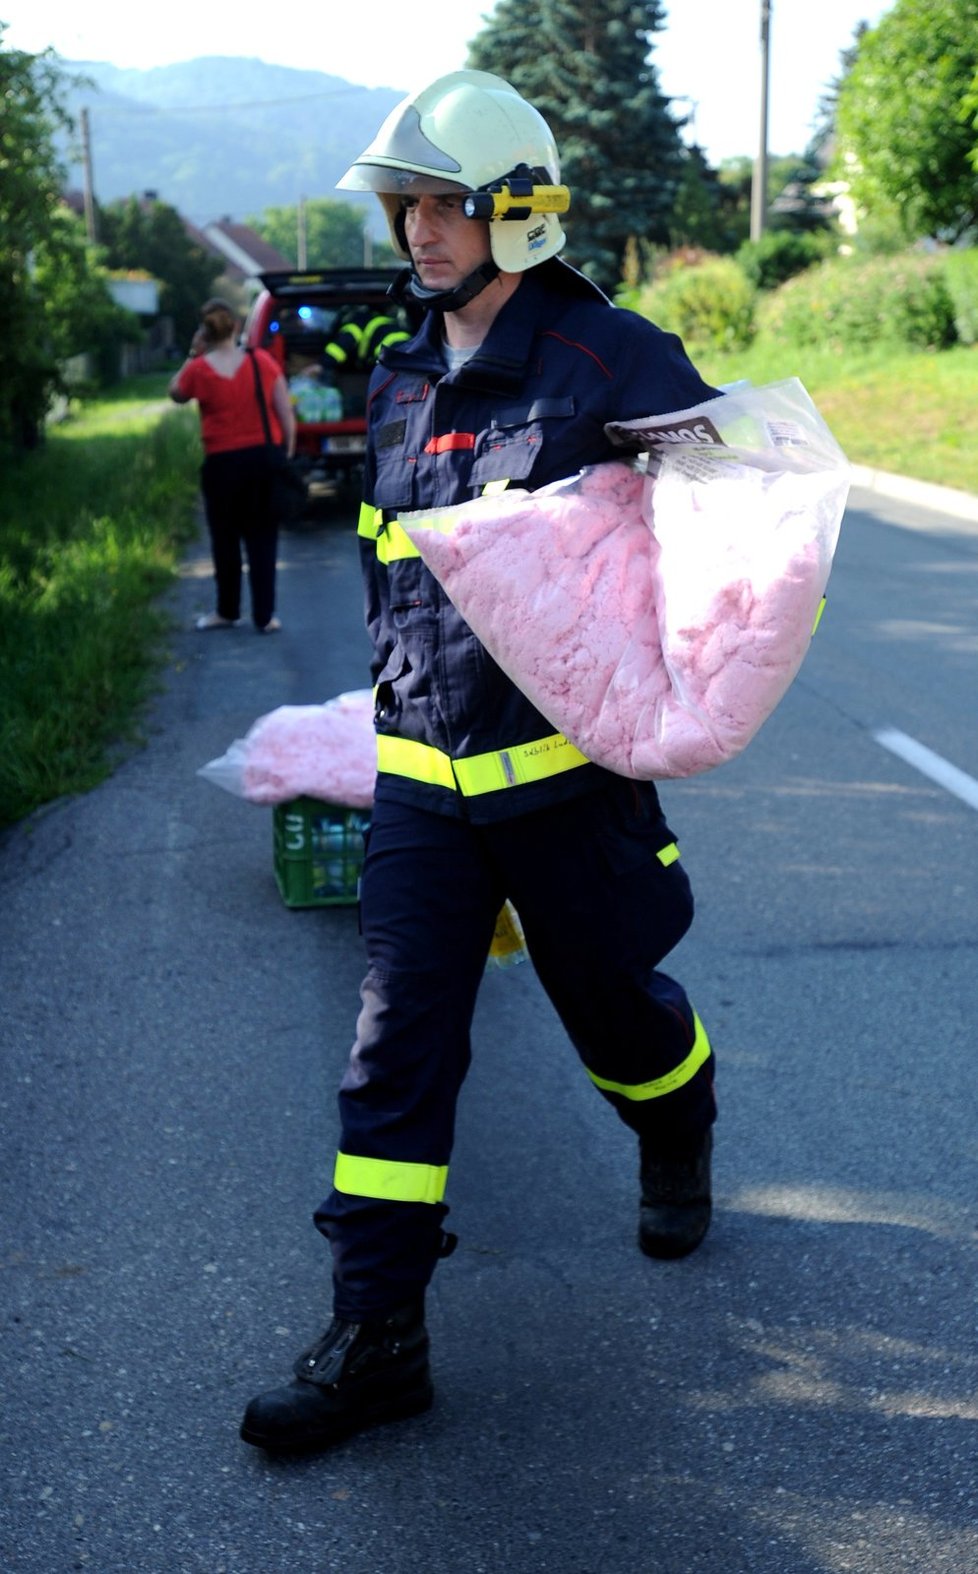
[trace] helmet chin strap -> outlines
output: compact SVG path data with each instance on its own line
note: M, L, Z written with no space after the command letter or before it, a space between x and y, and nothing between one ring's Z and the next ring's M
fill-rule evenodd
M459 283L454 289L441 291L431 289L423 285L414 270L410 267L404 268L387 291L392 299L401 303L419 305L425 309L444 313L457 311L466 305L487 287L498 275L500 270L494 261L488 259Z

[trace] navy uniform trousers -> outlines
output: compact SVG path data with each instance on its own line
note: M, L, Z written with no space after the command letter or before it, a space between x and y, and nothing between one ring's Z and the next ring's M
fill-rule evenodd
M341 1135L333 1190L314 1217L332 1245L335 1314L355 1322L389 1311L423 1291L444 1248L444 1189L453 1142L457 1099L470 1062L470 1027L497 916L507 896L519 913L532 963L591 1079L631 1129L652 1135L665 1152L704 1130L714 1119L713 1059L708 1040L681 986L658 968L686 931L693 915L692 893L652 787L613 777L592 793L493 824L475 824L379 797L373 811L361 887L361 922L368 958L355 1044L339 1093Z

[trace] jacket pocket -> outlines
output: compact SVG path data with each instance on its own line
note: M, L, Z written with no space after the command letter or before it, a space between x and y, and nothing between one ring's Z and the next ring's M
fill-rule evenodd
M374 693L374 718L376 723L390 725L395 722L401 710L395 686L398 680L407 677L411 669L406 653L398 642L392 649L386 663L375 680Z
M439 607L439 595L437 583L419 558L406 558L391 565L389 575L389 613L397 638L404 641L411 632L423 633L433 629L437 620Z
M391 514L407 511L412 508L413 498L414 465L409 463L402 449L386 451L381 450L376 453L375 478L373 504Z
M548 443L559 438L559 423L572 419L576 404L571 396L549 398L541 397L521 404L497 408L492 414L489 428L479 435L471 472L471 485L477 490L494 481L526 482L531 475L543 442L545 431Z

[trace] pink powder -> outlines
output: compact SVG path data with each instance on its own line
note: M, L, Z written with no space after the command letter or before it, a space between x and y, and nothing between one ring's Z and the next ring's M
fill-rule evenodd
M424 560L495 660L549 721L591 759L621 774L645 779L689 776L731 759L747 744L784 695L804 657L827 578L840 515L839 478L732 466L732 471L692 480L669 455L655 481L616 461L535 493L510 492L401 522Z
M283 706L256 721L243 741L242 795L258 804L277 804L304 795L359 809L372 806L376 771L376 739L373 724L373 699L369 689L343 694L322 705Z

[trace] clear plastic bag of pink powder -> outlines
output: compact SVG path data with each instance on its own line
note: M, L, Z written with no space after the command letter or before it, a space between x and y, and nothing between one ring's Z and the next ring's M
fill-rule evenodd
M584 470L568 480L532 492L514 490L399 520L421 556L488 651L548 721L590 759L622 775L643 779L683 777L712 768L739 754L779 703L804 660L828 580L849 487L848 462L800 381L793 379L759 388L740 387L692 409L608 426L609 437L632 456Z

